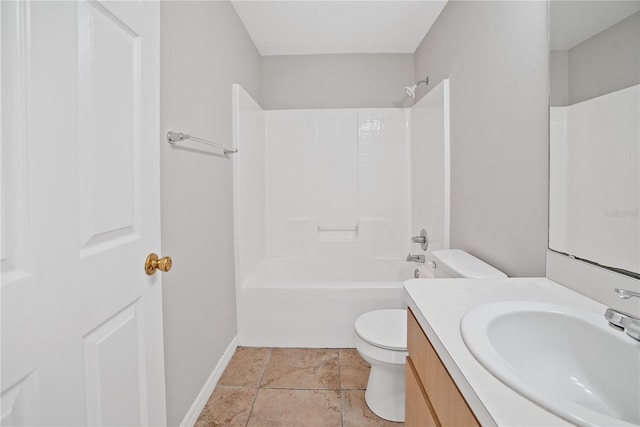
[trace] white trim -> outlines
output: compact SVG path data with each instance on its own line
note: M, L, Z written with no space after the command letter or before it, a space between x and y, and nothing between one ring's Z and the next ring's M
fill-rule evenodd
M191 406L180 425L182 427L193 427L224 371L238 346L238 337L236 334L214 368L211 374L205 383L202 389Z
M450 212L451 200L450 193L451 195L451 125L450 116L451 118L450 105L450 78L442 79L443 88L444 130L444 139L443 143L444 153L444 221L443 248L446 249L450 248L450 230L451 216Z

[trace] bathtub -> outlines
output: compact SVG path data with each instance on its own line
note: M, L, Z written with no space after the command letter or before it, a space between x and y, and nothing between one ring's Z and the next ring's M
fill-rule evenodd
M358 261L352 259L348 262L324 264L296 258L265 258L248 279L238 289L238 334L239 344L245 346L328 348L354 347L352 337L354 324L357 317L368 311L385 308L406 308L403 296L402 283L413 276L416 265L407 263L403 258L384 258ZM421 268L421 277L430 277L429 272Z

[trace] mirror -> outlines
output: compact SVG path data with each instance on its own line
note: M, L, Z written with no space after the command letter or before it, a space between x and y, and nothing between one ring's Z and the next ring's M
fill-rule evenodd
M562 1L550 0L550 135L549 248L553 250L633 276L640 277L640 35L640 1Z

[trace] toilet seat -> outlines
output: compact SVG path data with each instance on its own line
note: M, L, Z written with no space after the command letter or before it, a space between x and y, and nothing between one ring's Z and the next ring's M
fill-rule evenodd
M358 318L355 323L355 333L365 342L373 346L389 350L398 351L407 351L407 317L406 310L402 309L384 309L365 313Z

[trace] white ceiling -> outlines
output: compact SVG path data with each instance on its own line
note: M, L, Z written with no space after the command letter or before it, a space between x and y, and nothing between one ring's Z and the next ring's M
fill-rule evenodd
M640 1L625 0L621 1L609 0L605 1L581 0L566 1L552 0L550 10L550 50L567 50L584 41L634 13L640 10Z
M402 1L398 0L376 1L272 1L268 0L256 1L235 0L232 4L262 56L278 55L332 54L339 53L413 53L445 6L447 0L424 0Z

